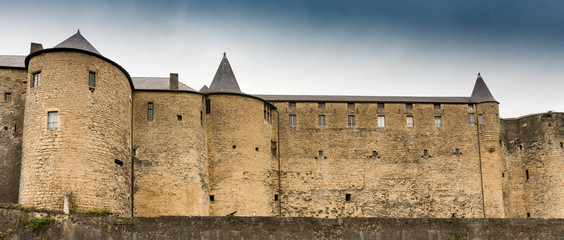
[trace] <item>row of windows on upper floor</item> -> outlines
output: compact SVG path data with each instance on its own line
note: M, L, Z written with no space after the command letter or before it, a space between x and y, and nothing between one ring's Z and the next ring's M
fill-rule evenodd
M91 71L89 71L88 80L88 85L90 90L92 91L95 89L96 83L96 73ZM41 80L41 72L37 72L33 74L33 78L31 82L31 88L40 86Z
M297 127L297 119L296 115L291 114L289 117L289 127L293 128ZM318 127L322 128L326 126L326 115L318 115ZM356 127L356 115L348 115L348 127ZM384 115L379 115L377 119L377 124L379 128L384 128L386 124ZM406 116L406 127L410 128L414 128L414 120L413 116ZM442 128L442 116L434 116L434 124L436 128ZM470 126L475 126L476 121L474 112L467 115L468 117ZM483 114L478 114L478 121L480 125L484 124Z
M288 107L291 109L296 109L297 102L289 102L289 103ZM413 103L405 103L405 109L408 110L412 110L413 108ZM326 102L318 102L318 109L325 109L326 104L324 103ZM377 103L377 108L381 110L385 109L385 103ZM355 109L355 103L349 102L351 103L347 103L347 108L350 109ZM436 110L440 110L441 108L441 104L436 103L432 105L434 105L434 109ZM474 111L474 104L468 104L468 110L472 111L473 109Z

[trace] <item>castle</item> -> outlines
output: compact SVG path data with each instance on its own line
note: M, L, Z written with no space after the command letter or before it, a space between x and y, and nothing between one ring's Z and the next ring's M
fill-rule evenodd
M178 74L171 73L169 78L133 77L117 63L103 56L79 32L54 47L43 49L42 44L32 43L28 56L0 56L1 127L0 158L0 201L62 212L65 192L72 191L71 207L76 209L107 208L120 216L218 216L347 217L516 218L521 217L564 218L564 114L551 112L512 119L500 119L497 102L479 74L470 97L403 97L280 95L255 95L241 92L225 53L210 85L198 91L178 82Z

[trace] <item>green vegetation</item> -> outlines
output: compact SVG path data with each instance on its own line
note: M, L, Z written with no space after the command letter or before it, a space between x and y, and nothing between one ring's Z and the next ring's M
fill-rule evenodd
M133 225L134 223L134 221L130 219L116 219L115 224L118 225Z
M36 217L28 217L25 213L22 219L23 222L27 227L29 229L32 231L42 231L46 229L54 220L54 219L49 216L34 218Z

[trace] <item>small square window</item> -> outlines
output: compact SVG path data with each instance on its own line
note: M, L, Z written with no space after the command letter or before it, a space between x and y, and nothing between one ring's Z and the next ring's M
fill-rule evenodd
M319 155L320 157L323 156L323 151L319 151Z
M406 110L412 110L413 108L413 104L411 103L406 103Z
M278 194L274 194L274 201L278 201L279 199L279 195Z
M7 101L11 101L12 100L12 96L11 93L5 93L5 100Z
M435 126L437 128L441 128L442 126L442 121L441 116L435 116L434 118L435 122L434 120Z
M372 154L372 158L375 158L373 159L377 158L378 153L376 152L378 151L373 151Z
M348 103L347 106L348 109L354 109L355 107L355 103Z
M32 87L38 87L40 84L41 76L41 72L36 72L38 73L34 73L33 76Z
M414 121L413 116L407 116L406 119L406 126L409 128L413 128L414 126Z
M351 194L346 194L345 196L345 200L346 202L350 202L351 200Z
M440 110L441 109L441 105L439 104L434 104L434 109L436 110Z
M210 202L214 202L215 198L214 200L214 195L209 195L210 201Z
M474 105L472 104L468 104L468 110L474 110Z
M89 72L89 87L94 88L95 86L95 80L96 76L95 72Z
M348 118L348 127L354 127L356 126L355 115L349 115Z
M289 115L289 127L295 128L297 126L297 122L296 115Z
M379 116L378 117L378 127L380 128L384 128L385 126L385 116L381 115Z
M48 112L48 129L57 129L58 127L58 112L56 111L51 111L53 112Z
M177 115L177 120L181 121L182 119L182 115Z
M319 102L318 105L318 109L325 109L325 103L323 102Z
M295 109L296 107L296 102L289 102L289 108L291 109Z
M385 109L385 107L384 103L378 103L377 106L378 109L381 110Z
M321 127L326 127L326 116L324 115L318 115L318 126Z

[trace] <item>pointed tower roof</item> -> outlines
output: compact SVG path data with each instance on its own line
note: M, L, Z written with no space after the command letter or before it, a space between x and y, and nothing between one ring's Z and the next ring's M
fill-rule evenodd
M215 75L211 84L210 85L208 92L230 92L241 93L241 91L238 84L226 55L226 53L224 53L220 64Z
M204 93L208 92L209 88L208 89L207 85L204 85L199 91L200 93Z
M482 78L479 72L478 75L471 97L471 101L474 102L478 103L487 102L497 102L492 95L487 86L485 82Z
M80 30L78 30L78 32L62 42L54 47L55 48L65 48L78 49L94 53L100 55L101 55L84 37L80 34Z

